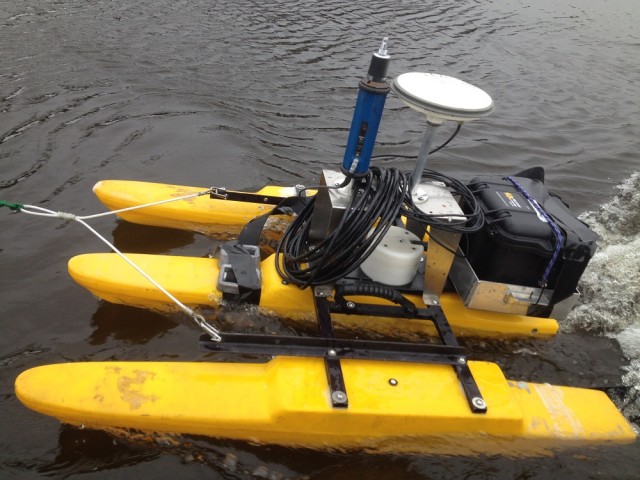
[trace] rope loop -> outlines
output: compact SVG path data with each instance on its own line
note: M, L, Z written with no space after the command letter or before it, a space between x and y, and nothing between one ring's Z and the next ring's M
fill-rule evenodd
M192 198L208 194L213 190L209 189L177 198L172 198L159 201L148 204L136 206L89 216L80 216L66 212L56 212L39 206L18 204L0 200L0 207L5 206L15 211L20 211L27 214L52 218L60 218L65 220L78 222L86 228L118 255L166 296L184 312L192 318L197 326L210 336L213 341L220 342L222 339L217 329L212 326L202 315L196 313L184 304L152 278L103 236L92 227L85 220L97 218L106 215L111 215L126 211Z
M220 335L218 330L208 323L204 317L200 314L192 312L192 317L198 326L203 330L210 336L212 341L219 342L223 341Z

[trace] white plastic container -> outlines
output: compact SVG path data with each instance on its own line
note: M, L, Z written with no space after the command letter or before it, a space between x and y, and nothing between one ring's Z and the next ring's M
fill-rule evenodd
M392 226L377 247L361 265L362 271L373 280L386 285L399 286L408 284L416 274L424 249L420 239L414 234L403 228Z

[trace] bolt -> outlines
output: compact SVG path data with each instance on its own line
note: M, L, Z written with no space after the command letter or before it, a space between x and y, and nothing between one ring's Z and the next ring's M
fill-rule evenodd
M391 386L396 386L398 385L398 381L396 379L392 378L390 378L389 381L388 381Z
M483 410L487 408L486 402L482 398L478 397L474 397L471 402L473 406L479 409L481 409Z
M329 349L331 350L328 350L327 354L329 354L327 355L331 357L335 357L337 356L337 352L333 349Z
M288 285L290 283L286 280L282 280L282 284L284 285Z
M334 403L343 404L347 402L347 396L345 392L339 391L334 391L331 395L331 397Z
M355 308L356 304L354 302L350 301L349 300L346 304L347 307L351 309Z
M459 357L458 359L458 363L462 365L465 365L467 362L465 357Z

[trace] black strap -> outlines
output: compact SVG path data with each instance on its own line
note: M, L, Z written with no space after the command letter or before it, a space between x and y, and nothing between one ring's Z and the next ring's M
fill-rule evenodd
M238 242L242 244L251 245L259 245L259 239L266 222L271 215L297 214L305 207L305 199L298 196L294 196L285 198L270 211L249 221L238 236ZM306 201L312 201L316 197L311 197L313 198Z
M273 209L266 213L253 219L247 223L239 235L237 240L231 241L220 245L220 249L224 251L225 260L231 267L233 278L227 279L238 286L238 293L223 292L223 298L230 300L238 300L254 304L259 304L261 293L261 281L259 273L260 260L248 246L258 247L261 233L268 218L273 215L298 213L305 206L302 198L296 196L282 199Z

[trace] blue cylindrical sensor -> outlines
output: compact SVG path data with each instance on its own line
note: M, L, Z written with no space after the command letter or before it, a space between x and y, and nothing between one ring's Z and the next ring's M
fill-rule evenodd
M386 75L390 58L387 52L387 41L385 37L378 52L374 53L372 57L367 78L360 81L359 86L359 92L355 108L342 166L343 171L353 176L364 176L368 171L376 137L380 123L386 98L390 88L386 81Z

